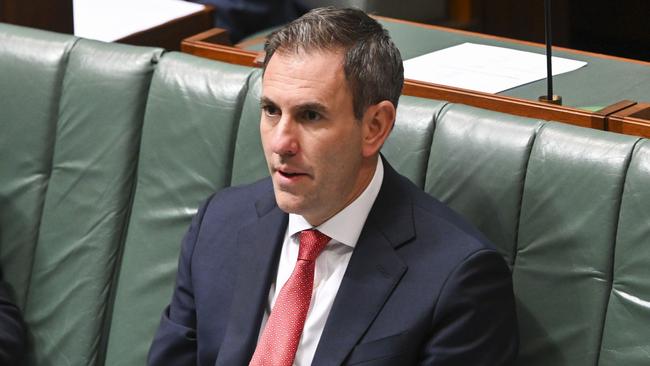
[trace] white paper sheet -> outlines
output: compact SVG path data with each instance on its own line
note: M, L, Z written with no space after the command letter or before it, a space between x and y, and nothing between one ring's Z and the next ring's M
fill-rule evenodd
M135 33L163 24L167 22L202 10L204 5L177 0L73 0L74 32L76 36L109 42L114 41Z
M464 43L410 59L404 62L405 78L485 92L490 93L496 93L545 78L546 74L546 55L499 47L469 43ZM586 62L557 57L552 57L553 76L575 70L586 65Z

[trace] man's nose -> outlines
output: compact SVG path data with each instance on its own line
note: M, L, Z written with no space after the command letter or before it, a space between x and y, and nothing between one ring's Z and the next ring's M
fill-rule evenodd
M282 156L291 156L297 154L299 150L299 146L297 134L297 127L291 117L284 115L274 129L272 145L273 152Z

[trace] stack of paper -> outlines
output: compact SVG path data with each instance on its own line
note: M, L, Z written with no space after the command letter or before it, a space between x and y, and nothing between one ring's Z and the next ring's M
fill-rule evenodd
M496 93L545 78L547 74L545 55L499 47L469 43L465 43L440 50L404 61L405 78L490 93ZM552 64L553 76L575 70L586 65L586 62L557 57L552 57Z
M117 40L141 31L152 28L178 18L198 12L204 9L204 5L177 0L73 0L74 34L79 37L109 42Z

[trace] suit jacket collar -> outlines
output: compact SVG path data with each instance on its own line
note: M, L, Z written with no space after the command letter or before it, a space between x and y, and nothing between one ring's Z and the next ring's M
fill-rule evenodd
M409 192L400 175L384 160L385 172L382 187L370 213L352 256L323 331L312 365L331 364L341 364L369 327L408 268L394 250L415 236L412 205Z
M289 216L278 208L271 190L269 195L258 201L255 205L259 220L239 231L238 244L242 250L239 258L240 270L231 306L231 314L225 336L215 365L247 365L254 351L259 333L259 328L262 320L270 286L277 271L279 256Z
M370 213L352 256L323 331L312 365L327 364L341 364L368 328L405 272L407 267L394 250L414 237L414 228L411 197L401 177L384 159L384 178L381 189ZM246 365L252 356L259 333L269 289L277 269L281 247L289 216L278 208L272 192L255 204L259 220L240 231L238 242L243 250L239 277L231 307L232 311L216 365Z

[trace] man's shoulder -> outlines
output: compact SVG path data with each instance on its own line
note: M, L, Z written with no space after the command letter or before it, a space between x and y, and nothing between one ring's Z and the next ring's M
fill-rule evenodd
M225 188L209 197L204 206L204 216L209 218L212 221L223 219L231 220L239 216L248 216L255 212L257 204L261 202L271 206L275 205L272 182L269 178L265 178L253 183Z
M262 199L273 198L273 188L271 180L267 177L252 183L242 185L227 187L214 194L209 200L209 207L213 206L232 205L253 204Z
M496 251L495 246L470 222L452 209L446 204L434 197L415 185L411 183L407 189L411 192L414 222L416 227L416 234L420 239L433 238L440 239L447 243L446 248L456 252L460 255L469 255L477 251L485 250Z

